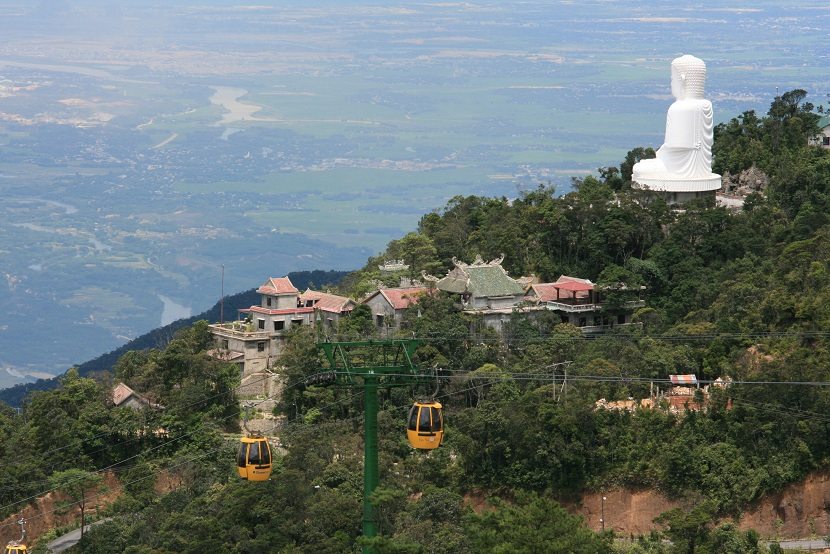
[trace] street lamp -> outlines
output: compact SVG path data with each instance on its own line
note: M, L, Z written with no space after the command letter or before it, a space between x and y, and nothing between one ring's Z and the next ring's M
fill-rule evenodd
M603 495L601 498L601 519L600 517L601 529L603 533L605 530L604 506L604 505L607 498Z

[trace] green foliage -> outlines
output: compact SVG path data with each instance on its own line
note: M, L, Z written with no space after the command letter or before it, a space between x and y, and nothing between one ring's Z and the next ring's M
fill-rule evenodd
M66 508L73 506L77 507L80 518L81 538L83 538L87 505L91 497L102 492L101 487L104 478L99 474L90 472L81 469L74 468L53 473L49 479L52 489L66 496L67 500L59 502L59 506Z
M513 277L532 274L547 282L564 273L596 281L610 313L626 310L627 301L643 293L647 304L633 316L642 328L617 330L585 340L582 331L546 311L511 315L498 333L457 308L457 298L439 292L425 296L404 315L400 335L423 338L415 362L438 373L446 426L445 445L429 453L411 451L404 437L406 408L422 390L393 389L380 391L379 437L381 486L372 497L382 534L367 542L361 540L362 452L360 395L340 388L300 385L323 366L314 329L291 330L280 361L286 386L275 412L286 417L271 481L240 484L233 475L233 453L218 431L235 429L237 369L203 355L210 341L204 321L177 335L165 349L127 353L115 365L116 376L165 409L140 412L111 408L105 384L68 372L58 390L31 395L21 415L0 408L0 498L11 501L31 494L29 483L66 470L91 470L144 452L123 475L131 481L118 508L132 515L103 524L85 537L84 552L350 552L365 543L379 552L710 552L761 553L757 535L720 521L830 461L830 442L825 415L830 409L830 392L821 387L768 385L713 387L704 412L671 413L663 408L616 411L597 409L595 402L646 398L672 374L694 373L703 379L830 382L830 217L830 155L808 144L816 119L800 90L777 97L766 117L748 112L717 128L716 169L737 172L754 165L770 175L769 194L749 197L742 212L731 212L704 198L673 212L659 196L629 187L635 161L654 155L650 149L632 149L620 165L574 181L574 191L561 196L543 185L516 198L454 197L443 210L423 216L417 231L395 241L344 282L344 292L360 297L381 282L393 287L401 276L418 277L422 270L440 274L458 259L505 257L504 266ZM669 511L658 519L664 530L622 545L590 531L553 500L574 500L584 492L615 487L654 488L693 507ZM359 339L376 335L372 312L361 305L335 329L339 337ZM177 490L156 499L151 476L167 461L188 460L169 477L179 483ZM392 258L411 265L406 274L383 274L376 266ZM502 496L479 514L469 508L481 494ZM43 461L35 455L60 445L61 453ZM152 432L163 428L171 442Z
M516 503L512 505L494 498L495 510L469 515L465 522L465 530L470 542L469 547L472 552L500 554L515 553L530 554L540 552L600 553L609 551L611 538L597 535L585 528L579 518L571 515L556 502L548 498L530 493L521 493L516 496Z

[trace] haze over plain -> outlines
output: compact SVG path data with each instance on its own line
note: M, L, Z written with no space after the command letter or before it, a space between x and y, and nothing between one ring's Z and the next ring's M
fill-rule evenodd
M389 241L414 228L420 216L457 194L512 195L545 181L565 192L571 177L619 162L631 147L660 144L669 93L667 66L674 56L691 52L708 62L707 92L720 122L749 109L765 111L776 91L805 88L815 104L824 102L830 89L830 9L821 1L782 6L775 2L719 2L692 8L668 2L314 2L281 2L279 6L239 5L229 1L103 2L74 1L4 2L0 9L0 146L0 369L0 387L60 372L172 319L201 311L220 298L220 264L225 264L226 293L254 287L267 277L301 269L347 269L357 267Z

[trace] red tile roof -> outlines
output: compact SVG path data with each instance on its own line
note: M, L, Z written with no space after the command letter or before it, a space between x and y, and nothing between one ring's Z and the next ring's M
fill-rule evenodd
M115 406L118 406L128 399L132 395L136 394L130 387L123 383L120 383L114 387L112 393L112 399Z
M257 293L272 295L299 294L299 290L291 283L290 279L287 276L278 278L271 277L257 289Z
M554 283L553 286L556 289L565 290L573 292L582 291L589 291L594 289L593 285L583 283L573 282L564 282L560 283Z
M590 280L577 278L564 275L562 275L553 285L562 290L575 291L586 291L593 290L594 285Z
M409 306L418 302L420 296L427 293L428 289L425 287L411 287L407 288L380 289L379 291L395 310L400 310L408 308Z
M566 291L573 293L573 297L578 298L585 298L588 296L587 292L594 289L594 284L589 280L562 275L555 283L541 283L533 284L529 287L536 295L529 295L525 298L530 301L547 302L555 302L558 296L557 291Z
M300 295L300 299L304 304L306 300L314 300L313 308L328 312L337 313L351 311L354 307L354 301L349 298L341 296L308 289Z
M557 298L555 283L540 283L531 285L530 287L535 293L535 297L532 297L533 300L537 300L543 302L555 301Z
M268 315L280 315L297 314L312 313L315 308L307 307L303 307L283 309L269 309L258 306L251 306L250 308L239 310L240 313L254 313Z

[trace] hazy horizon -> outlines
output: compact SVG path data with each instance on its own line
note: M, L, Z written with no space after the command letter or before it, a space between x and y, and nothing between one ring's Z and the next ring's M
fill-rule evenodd
M35 3L4 2L0 10L5 41L0 47L0 182L3 210L0 266L6 282L0 302L0 388L40 375L53 375L107 351L179 314L200 312L218 300L220 265L226 265L226 293L253 288L266 278L304 269L351 269L415 226L422 213L441 208L454 194L514 195L547 181L565 192L571 179L620 162L632 147L659 146L669 102L669 62L687 52L707 61L707 93L720 123L751 109L764 113L777 92L803 87L816 105L826 103L830 89L830 8L817 1L782 7L774 2L719 2L714 6L677 6L669 2L488 2L404 3L340 1L241 6L228 1L112 2L54 0Z

